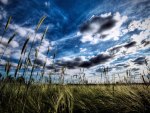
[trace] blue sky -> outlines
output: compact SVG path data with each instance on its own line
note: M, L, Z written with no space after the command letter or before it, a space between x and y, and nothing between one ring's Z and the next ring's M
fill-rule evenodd
M4 50L5 44L10 36L16 31L18 35L10 44L8 49L6 50L6 54L4 55L2 63L4 64L9 57L15 68L17 62L20 57L20 53L23 44L27 37L28 32L30 36L30 41L32 42L34 35L34 30L40 18L44 15L47 17L38 31L36 38L35 48L39 49L39 53L37 65L41 66L43 62L47 61L47 73L54 70L50 69L52 62L52 57L53 53L56 53L55 65L58 70L63 67L67 67L66 74L66 79L76 74L80 73L80 69L84 68L86 74L86 78L91 81L92 80L94 81L98 79L100 71L102 67L110 67L110 76L117 73L123 74L120 76L125 76L123 73L127 70L132 70L132 74L138 78L139 78L139 74L134 74L143 72L143 69L147 74L147 70L144 62L145 59L149 60L150 50L149 46L150 42L150 4L149 0L128 0L124 1L118 0L0 0L0 34L2 34L4 27L9 16L12 16L12 20L10 24L9 28L2 41L0 48L1 54ZM39 47L39 41L43 32L48 25L49 28L47 34L42 43L42 47ZM47 49L49 45L51 50L50 54L47 58L46 53ZM34 60L34 52L32 52L31 59ZM58 73L55 75L59 75L59 70ZM1 72L3 69L1 66Z

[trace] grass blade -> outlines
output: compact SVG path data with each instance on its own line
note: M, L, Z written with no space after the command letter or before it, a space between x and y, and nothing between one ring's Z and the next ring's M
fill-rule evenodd
M16 35L16 33L14 33L10 38L7 43L8 44L13 40Z
M44 38L48 30L48 26L47 26L42 36L41 41L41 43Z
M43 22L46 18L46 16L43 16L38 23L37 28L36 26L35 32L37 32Z
M29 40L29 38L27 38L24 44L22 49L21 54L23 53Z
M11 15L8 19L5 27L5 32L7 30L12 18Z

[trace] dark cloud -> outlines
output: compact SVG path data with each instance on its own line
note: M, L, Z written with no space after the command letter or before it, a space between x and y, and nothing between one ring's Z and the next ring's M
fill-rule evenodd
M36 59L35 58L34 63L40 66L43 66L44 65L44 61L41 59Z
M104 18L105 20L100 29L99 32L110 29L115 26L116 22L117 21L113 19L112 16L110 17Z
M112 59L112 56L103 54L100 54L90 59L90 62L92 62L92 64L96 65L102 63L103 63L110 59L111 57Z
M45 67L48 69L54 69L56 68L52 65L49 65Z
M96 56L91 58L92 59L86 60L88 61L84 61L79 57L75 58L71 60L66 61L62 60L58 60L55 62L55 66L53 65L49 65L45 67L48 69L57 70L58 68L58 70L62 68L60 67L67 67L69 69L74 69L80 67L85 68L89 68L96 65L102 64L106 62L112 58L113 58L113 56L105 54L100 54ZM140 57L136 59L131 62L134 62L135 64L142 65L145 63L145 57ZM35 61L35 65L36 64L40 66L43 66L44 65L44 61L41 59L36 59ZM116 67L115 68L119 69L121 68L125 68L129 66L130 65L124 64L118 64L114 66ZM98 72L102 71L103 67L102 69L96 71ZM111 69L110 70L111 72Z
M90 26L93 24L95 24L99 26L99 30L98 28L97 33L101 33L103 31L110 29L115 26L116 22L117 21L113 19L113 16L103 17L99 16L95 16L93 17L89 20L80 26L80 31L81 33L88 32L94 29Z
M129 43L124 45L125 48L129 48L135 46L136 42L137 41L133 41Z
M142 65L145 63L145 57L140 57L138 58L137 58L133 61L135 64Z
M77 57L73 60L77 61L81 61L83 60L79 57Z
M61 69L61 67L56 65L49 65L45 67L49 70L53 70L53 72L59 72Z
M79 67L88 68L92 66L92 62L88 61L84 61L80 63L79 66Z
M46 68L49 69L56 69L56 68L60 69L62 67L66 67L70 69L74 69L78 67L88 68L93 66L107 62L108 60L112 58L112 56L104 54L100 54L96 56L91 58L92 59L86 60L88 61L84 61L79 57L74 58L71 60L56 60L54 66L55 64L55 67L51 65L47 65ZM40 66L43 66L44 65L44 61L41 59L37 59L33 61L36 62L34 63Z
M71 68L71 69L79 67L88 68L96 65L101 64L108 61L108 60L112 58L113 57L108 55L102 54L100 54L98 55L94 57L93 57L87 61L83 61L79 58L76 58L72 60L66 61L57 61L56 65L66 67Z
M119 52L122 47L123 46L116 46L118 47L113 47L108 50L109 53L110 51L110 54L114 54L118 52Z
M86 68L91 67L96 65L105 63L106 62L113 57L113 56L102 54L100 54L96 56L91 58L91 59L88 60L90 61L85 61L80 63L79 67L85 67Z
M127 64L117 64L116 67L129 67L129 65Z
M63 61L56 63L56 65L64 67L67 67L72 69L79 65L79 62L77 61L71 60L73 61Z
M127 64L122 63L120 64L116 64L113 68L116 70L121 70L130 66Z
M46 69L51 70L55 70L53 71L58 72L63 65L60 65L56 64L54 65L46 65ZM45 62L45 61L41 59L37 59L33 61L36 65L41 66L43 66Z
M84 24L80 26L80 32L82 32L82 33L91 29L89 27L89 22L86 23L84 23Z
M145 39L146 40L142 40L141 43L142 44L145 46L149 45L150 43L150 41L149 41Z

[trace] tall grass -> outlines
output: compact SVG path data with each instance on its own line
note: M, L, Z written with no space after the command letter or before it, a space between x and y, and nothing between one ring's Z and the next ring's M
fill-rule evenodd
M59 85L52 84L51 72L49 76L48 84L42 82L44 75L47 70L46 65L47 67L47 61L50 55L50 47L47 47L46 58L42 66L37 67L36 61L39 57L39 51L42 45L43 40L48 30L48 27L46 27L43 33L39 44L39 48L35 48L36 40L36 36L42 24L46 18L44 15L39 21L35 29L34 37L26 36L27 37L22 46L20 54L21 54L16 67L15 66L15 71L13 75L14 77L10 76L12 65L10 59L5 63L4 67L5 67L4 71L5 73L2 79L0 75L0 113L122 113L133 112L142 113L150 111L150 87L149 89L150 79L145 75L149 74L150 69L148 65L148 61L145 59L145 64L147 67L148 73L143 72L141 75L141 79L143 82L143 84L131 84L131 70L126 70L126 76L122 82L122 78L119 74L113 75L112 80L114 82L111 82L109 74L109 67L103 67L100 76L100 80L104 79L103 85L88 85L88 81L85 75L84 69L80 69L80 72L77 74L72 76L72 82L74 78L78 80L78 85L69 85L65 84L65 78L67 67L61 67L60 70L59 80ZM13 41L17 34L13 33L9 39L6 46L4 51L1 56L0 61L4 55L6 50L9 46L9 44ZM38 84L33 84L33 76L36 69L39 69L36 76L41 76ZM1 43L3 37L8 29L11 21L11 17L9 17L5 26L4 31L0 40ZM55 50L52 56L53 64L51 65L55 68L56 51ZM118 76L119 80L118 84L116 84L115 77ZM18 75L22 68L21 78ZM29 43L31 38L34 39ZM28 76L29 80L25 80ZM92 82L96 84L96 81ZM147 78L149 81L146 80L146 76Z
M0 112L4 113L21 113L22 111L22 106L24 105L24 109L25 113L127 113L131 112L136 113L149 113L150 107L150 89L145 90L142 85L137 87L136 85L132 86L116 85L115 88L115 93L113 94L112 88L109 86L100 85L94 86L89 85L89 86L85 85L75 86L67 86L43 85L32 85L29 89L28 94L29 95L25 96L26 102L25 106L23 103L24 103L23 95L27 92L25 92L25 86L23 85L21 86L20 91L17 98L15 98L16 94L16 89L17 91L19 87L14 85L9 86L11 85L8 84L1 94ZM10 98L10 94L12 94L11 96Z
M8 28L12 18L11 15L8 19L3 32L1 37L0 42L1 43L4 36Z

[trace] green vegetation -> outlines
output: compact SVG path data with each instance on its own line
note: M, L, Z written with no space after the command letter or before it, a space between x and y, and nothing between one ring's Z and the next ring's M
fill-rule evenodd
M132 86L124 85L93 85L95 86L89 85L55 85L32 85L28 90L28 94L25 85L13 84L7 84L4 89L1 90L0 97L0 113L130 113L149 113L150 107L150 88L145 86L146 85L130 85Z

